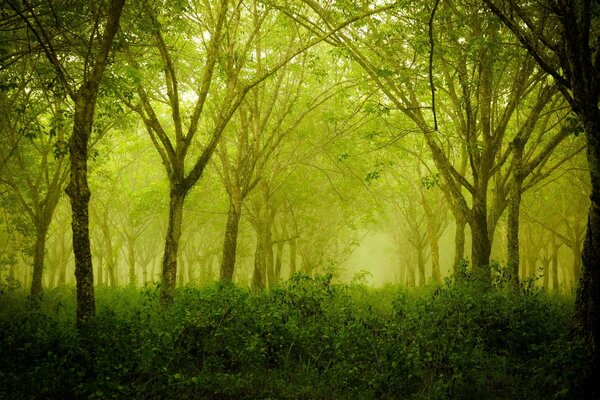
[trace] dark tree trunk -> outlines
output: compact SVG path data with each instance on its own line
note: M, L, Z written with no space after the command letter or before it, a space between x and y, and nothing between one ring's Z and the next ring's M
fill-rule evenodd
M230 201L225 235L223 249L222 260L220 270L220 277L221 281L230 283L232 282L235 268L237 245L237 241L241 214L238 210L233 201Z
M265 278L266 267L265 262L266 259L263 253L263 247L261 241L260 235L257 235L255 252L254 263L254 268L252 282L252 288L256 290L263 289L266 287Z
M456 221L455 242L454 263L453 268L455 276L459 270L465 259L464 255L465 243L465 235L466 219L462 216L456 215Z
M80 327L95 315L95 305L93 271L89 231L89 215L88 210L90 194L87 178L88 142L92 127L97 90L88 84L83 84L79 91L76 99L73 131L68 144L70 159L70 181L65 191L70 198L72 214L72 237L75 260L75 272L77 291L77 322Z
M522 174L521 176L523 149L524 143L520 140L515 139L513 146L514 169L512 177L510 200L508 210L507 245L507 265L510 279L512 286L515 291L519 290L520 285L519 276L520 253L519 242L519 233L520 205L522 197Z
M600 112L596 104L587 104L592 109L587 112L588 116L584 121L586 136L588 142L587 155L591 181L591 190L587 229L583 247L581 271L576 299L575 323L580 333L587 335L591 352L591 362L589 371L600 371ZM589 394L600 394L600 384L599 379L592 377L592 372L587 382Z
M49 223L40 223L36 230L36 238L34 246L33 267L31 290L31 296L37 296L41 294L43 290L42 285L43 271L44 267L45 247Z
M488 235L486 202L474 197L473 214L470 222L472 237L472 266L475 279L484 283L489 283L491 280L491 276L489 263L491 250L491 243Z
M183 212L183 206L185 198L185 191L171 188L170 195L169 217L162 264L162 284L160 296L161 304L166 305L172 303L172 293L175 288L177 272L177 262L179 242L181 235L181 231Z

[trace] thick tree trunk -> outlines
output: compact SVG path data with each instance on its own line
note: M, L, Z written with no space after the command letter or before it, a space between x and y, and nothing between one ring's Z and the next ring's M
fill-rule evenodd
M453 271L455 275L460 271L461 265L463 265L465 259L464 255L465 243L465 237L466 219L462 216L455 215L456 220L455 241L454 263L453 267Z
M235 267L237 246L237 242L241 213L237 210L241 208L236 207L233 201L230 201L225 235L223 249L222 260L220 270L220 280L224 282L232 283Z
M33 266L32 283L30 292L31 296L37 296L41 294L43 290L42 285L42 281L44 265L45 249L48 227L48 223L40 223L36 230L36 238L34 246Z
M491 280L491 276L489 263L491 250L491 245L488 234L487 223L487 219L486 202L474 198L473 213L470 223L472 236L472 262L473 272L475 279L484 283L489 283Z
M172 303L172 293L175 288L177 272L177 262L179 242L181 235L181 231L183 212L183 206L185 198L185 193L183 190L171 189L170 196L169 217L162 264L162 283L160 297L161 303L164 305Z
M588 221L582 256L582 266L576 300L575 322L580 334L587 335L591 356L591 362L589 371L600 371L600 112L596 104L588 104L593 109L588 111L589 117L584 122L588 144L587 149L587 155L591 181L590 207L588 213ZM591 374L588 380L588 390L590 394L600 395L600 381Z
M95 315L95 306L93 270L89 231L89 206L90 192L87 179L88 141L92 128L97 88L93 88L88 84L83 84L78 93L75 107L74 124L73 131L68 144L70 159L70 181L65 191L70 198L72 214L72 237L75 260L75 272L77 292L77 322L80 327Z

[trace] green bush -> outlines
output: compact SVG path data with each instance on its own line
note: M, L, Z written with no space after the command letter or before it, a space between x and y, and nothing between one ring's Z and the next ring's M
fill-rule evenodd
M330 275L311 277L296 274L290 281L269 290L255 293L230 285L213 284L202 288L183 287L175 292L173 305L165 309L158 304L158 288L97 289L97 315L89 329L81 333L75 329L73 288L47 290L43 298L33 301L17 286L0 294L0 398L189 399L403 398L410 399L542 399L567 397L576 386L585 357L581 344L568 339L573 298L549 297L542 290L529 290L521 295L506 293L500 288L483 289L466 281L410 290L392 286L374 290L357 281L348 285L334 284Z

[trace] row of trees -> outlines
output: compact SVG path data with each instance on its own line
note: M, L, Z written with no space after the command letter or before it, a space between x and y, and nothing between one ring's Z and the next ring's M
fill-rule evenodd
M281 256L287 243L293 272L298 250L306 272L327 264L331 254L346 254L356 237L351 228L375 212L377 203L404 228L422 233L410 235L421 282L424 278L424 248L428 248L433 280L441 279L441 258L438 244L451 213L454 221L454 271L465 257L466 226L471 233L470 256L476 280L491 281L490 259L501 219L506 215L506 259L514 289L520 286L521 203L543 184L559 176L583 150L587 156L589 175L570 187L590 187L591 199L581 269L574 262L574 279L581 277L576 316L582 333L587 331L598 364L597 338L600 334L598 273L598 127L600 123L596 32L599 12L597 4L588 0L564 0L522 5L509 0L411 2L397 1L374 6L369 2L295 2L228 0L131 3L120 0L33 3L27 0L7 0L1 7L2 153L0 173L8 205L18 204L22 212L12 215L34 230L32 294L41 293L48 232L63 190L69 195L79 323L84 324L95 311L91 231L97 230L96 273L116 283L116 256L122 247L127 253L130 283L136 283L136 263L146 257L136 254L136 243L153 224L163 235L161 300L167 305L176 285L186 213L192 191L206 192L220 181L227 200L225 230L221 244L201 235L191 253L220 248L219 279L230 283L235 277L240 222L243 215L254 231L255 243L252 286L263 289L281 276ZM120 176L127 189L90 208L89 166L97 164L100 177L106 151L121 152L132 161ZM540 213L529 218L572 249L575 259L579 259L580 227L565 235ZM131 178L131 164L140 165L137 153L154 155L145 177ZM305 206L309 193L318 193L331 206L327 220L319 208ZM143 211L157 207L164 203L164 223L153 223ZM168 187L152 187L159 162ZM399 167L406 158L417 160L418 167L409 173ZM117 225L122 228L122 243L116 243L110 232ZM126 149L132 138L138 139L142 129L147 142ZM559 250L556 243L543 260L556 259ZM99 191L111 181L98 179ZM130 200L147 191L139 202ZM209 198L198 192L198 202Z

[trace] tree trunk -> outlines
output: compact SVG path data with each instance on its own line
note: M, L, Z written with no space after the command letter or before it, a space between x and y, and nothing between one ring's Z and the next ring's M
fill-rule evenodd
M527 276L530 278L535 278L537 271L536 272L537 257L535 256L530 256L528 259L528 272Z
M581 281L582 263L582 255L581 246L579 242L575 239L574 244L571 248L573 256L573 283L576 284Z
M507 244L507 266L511 283L514 290L518 291L520 286L519 277L520 250L519 245L519 233L520 205L522 197L522 160L524 143L518 139L513 140L513 148L514 168L512 178L510 200L508 211Z
M283 241L279 241L276 246L275 265L275 279L277 282L280 281L281 277L282 262L282 258L284 246L284 242Z
M463 216L455 215L456 221L455 242L454 263L453 268L455 276L460 270L462 264L463 265L465 259L464 255L465 243L465 234L466 220Z
M137 285L136 264L135 245L135 239L127 238L128 242L128 252L129 274L129 285L132 287L136 287Z
M292 277L297 271L297 246L296 239L292 239L289 243L290 259L290 277Z
M425 267L424 248L420 247L421 248L417 248L417 263L419 274L419 286L423 286L426 284Z
M172 303L172 293L176 285L177 267L177 261L179 242L181 235L181 231L183 212L183 206L185 198L185 193L183 190L171 189L170 196L169 217L162 264L162 283L160 296L161 304L166 305Z
M223 247L222 260L220 270L220 280L224 282L230 283L232 282L235 268L237 245L237 241L241 214L238 210L233 201L230 200L226 229Z
M45 247L49 223L42 222L36 229L36 238L34 248L32 282L30 292L31 296L37 296L41 294L43 290L42 285L42 281L44 265Z
M588 116L584 121L586 136L588 142L587 153L591 184L590 207L588 213L588 223L583 248L581 271L576 299L575 320L577 329L587 337L591 353L590 371L600 371L600 238L600 112L596 103L587 105L592 109L587 112ZM590 373L588 384L589 393L600 394L600 381Z
M70 198L72 214L72 238L75 261L75 272L77 292L77 309L76 313L78 326L82 326L95 315L95 307L93 269L90 245L89 226L89 206L90 192L87 179L88 141L92 128L97 89L86 83L81 86L77 94L75 105L75 110L73 131L68 144L70 159L70 181L65 191Z
M254 262L254 268L252 282L252 288L256 290L263 289L265 288L265 272L266 267L265 262L266 259L262 253L263 251L263 247L261 241L260 235L257 234L256 243Z
M104 258L102 254L98 254L97 259L97 283L100 287L101 286L105 284L104 279L104 271L103 264Z
M472 266L475 279L485 283L491 283L491 275L489 263L491 249L491 245L488 234L486 204L485 200L474 198L473 213L470 224L472 235Z
M275 279L274 262L273 248L272 243L271 229L270 224L265 228L264 238L262 243L265 260L265 267L267 275L268 281L268 286L271 287L277 283Z
M553 244L552 261L552 270L551 274L552 280L552 284L553 290L557 292L559 291L558 274L558 253L560 246L557 245L556 242L555 238L553 236L552 246Z
M542 261L542 265L543 271L542 269L543 277L543 286L546 291L548 291L549 287L550 277L550 264L553 258L549 257L545 257L540 261Z

